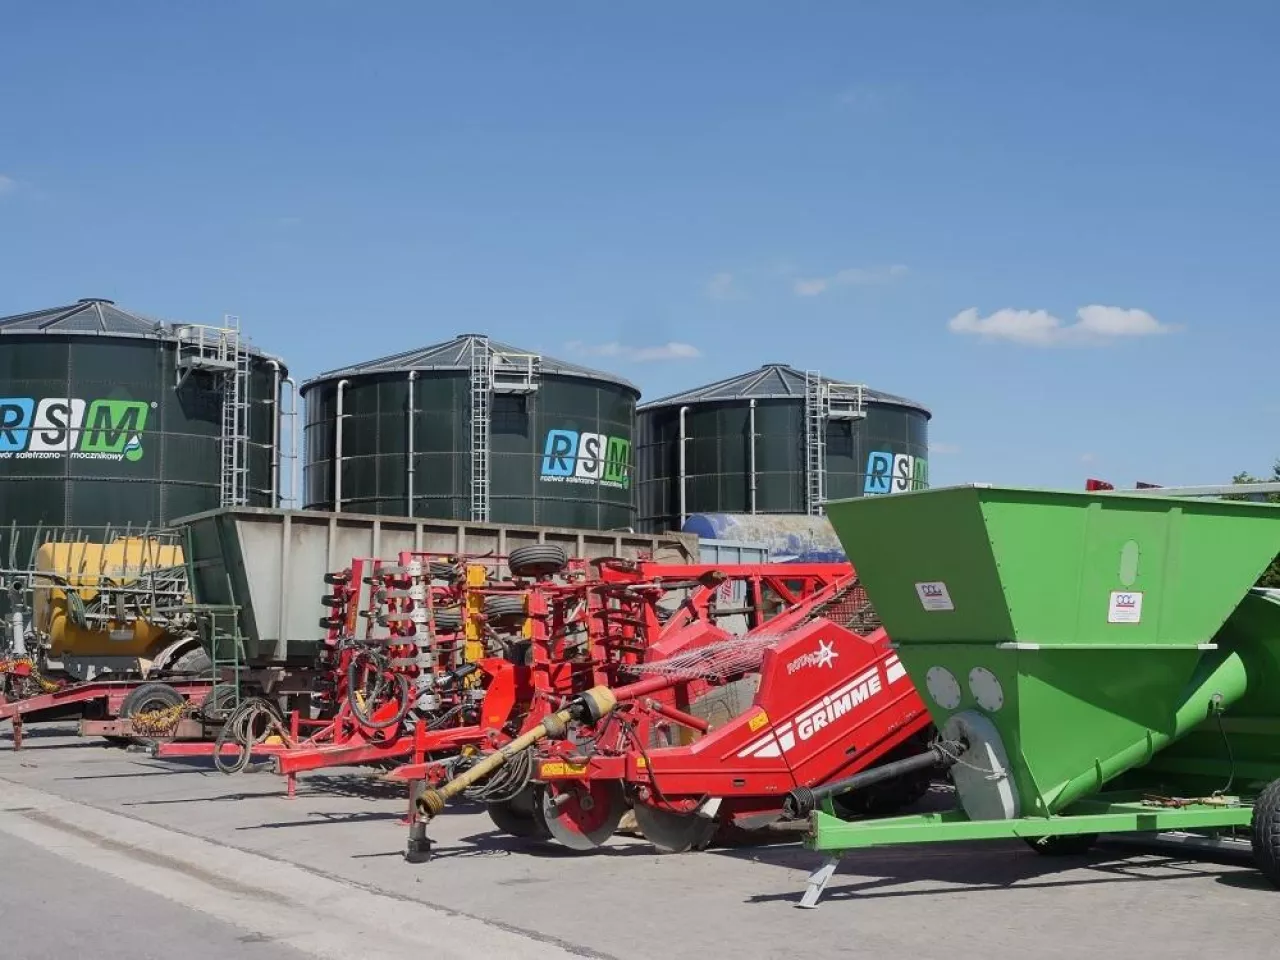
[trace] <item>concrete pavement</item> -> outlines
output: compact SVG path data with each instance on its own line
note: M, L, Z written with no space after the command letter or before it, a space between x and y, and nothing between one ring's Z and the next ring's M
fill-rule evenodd
M1190 854L1141 854L1111 847L1066 863L1038 856L1019 843L919 846L867 851L847 857L818 911L795 909L806 876L821 860L795 843L663 857L642 841L619 836L591 855L499 836L483 811L450 810L431 825L437 859L419 866L404 862L403 792L370 781L369 771L327 771L302 779L298 798L286 799L283 780L265 772L227 777L207 767L158 761L141 754L60 737L47 728L19 754L0 744L0 823L0 831L221 921L315 956L331 956L357 941L367 956L478 956L650 958L833 958L856 954L963 960L1022 953L1050 959L1105 954L1160 958L1229 953L1236 960L1273 960L1280 937L1280 898L1246 862L1208 862ZM107 858L88 863L90 849ZM190 877L182 864L205 871Z

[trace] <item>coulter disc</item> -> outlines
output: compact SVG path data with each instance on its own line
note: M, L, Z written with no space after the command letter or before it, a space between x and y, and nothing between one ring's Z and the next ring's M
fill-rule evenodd
M681 853L696 849L704 849L712 840L719 828L715 819L701 816L693 813L679 813L636 802L633 808L638 826L644 837L662 853Z
M545 784L537 790L537 809L551 836L565 846L575 850L586 851L599 847L613 835L627 809L627 804L621 783L610 780L591 780L557 784Z

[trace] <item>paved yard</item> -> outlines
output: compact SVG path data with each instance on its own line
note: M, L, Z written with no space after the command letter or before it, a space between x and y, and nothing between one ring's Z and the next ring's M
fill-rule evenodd
M865 956L988 960L1017 953L1043 958L1118 955L1131 958L1230 955L1236 960L1275 960L1280 939L1280 894L1267 887L1246 860L1104 848L1090 858L1064 863L1040 858L1019 842L889 848L847 857L818 911L796 909L806 876L821 860L796 842L660 857L643 841L622 836L590 855L498 836L485 813L467 807L448 812L430 826L437 859L417 866L403 861L405 798L361 771L328 771L302 779L296 800L284 796L284 781L266 772L226 776L196 763L181 764L65 736L66 728L43 727L15 754L0 734L0 849L13 881L28 891L15 914L44 929L38 937L23 929L19 944L45 944L45 953L4 953L18 957L78 955L88 925L58 923L59 913L39 908L43 890L64 889L81 914L104 914L100 930L133 929L152 918L170 946L164 955L203 956L173 945L176 928L204 944L239 943L222 955L282 957L597 957L684 960ZM93 893L85 884L95 875L103 885Z

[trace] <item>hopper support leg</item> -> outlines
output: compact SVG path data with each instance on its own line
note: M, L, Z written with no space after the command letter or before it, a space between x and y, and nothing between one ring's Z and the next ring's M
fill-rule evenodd
M818 906L818 902L830 880L834 876L840 861L840 856L836 855L826 859L823 864L808 877L806 884L806 890L797 907L808 909L814 909Z

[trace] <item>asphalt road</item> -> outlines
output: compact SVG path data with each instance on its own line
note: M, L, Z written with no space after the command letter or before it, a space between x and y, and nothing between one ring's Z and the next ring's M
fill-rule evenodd
M267 939L125 882L114 882L110 876L7 834L0 833L0 861L8 878L4 895L6 920L0 938L0 955L12 960L65 960L72 957L92 957L98 960L302 960L310 954L272 943Z

